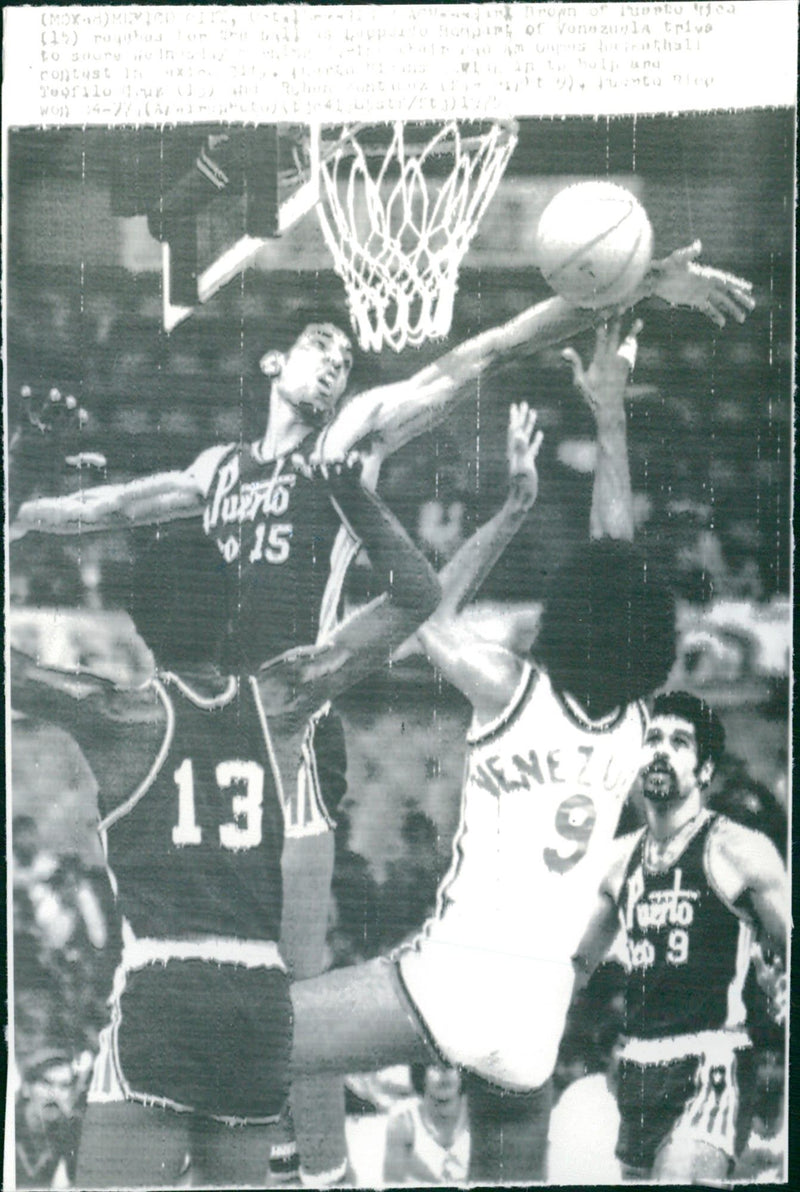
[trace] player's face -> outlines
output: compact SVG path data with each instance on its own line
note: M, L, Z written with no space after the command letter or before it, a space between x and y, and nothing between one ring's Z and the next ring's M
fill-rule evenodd
M654 803L673 803L682 801L698 788L698 760L696 736L694 726L688 721L676 716L659 716L652 719L646 733L643 751L643 763L640 773L644 797Z
M312 324L306 328L285 357L276 384L278 391L301 415L312 426L323 425L331 418L346 389L353 361L352 347L349 338L332 324Z
M29 1097L32 1112L45 1124L51 1124L71 1116L75 1107L75 1080L71 1067L67 1064L58 1064L51 1067L30 1083L29 1090Z
M425 1086L425 1096L431 1102L442 1106L451 1104L460 1095L460 1077L457 1070L438 1066L429 1066L426 1071Z

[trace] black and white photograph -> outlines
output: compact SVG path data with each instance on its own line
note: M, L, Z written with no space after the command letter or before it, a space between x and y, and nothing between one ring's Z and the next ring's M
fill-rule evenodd
M641 106L538 112L528 96L514 113L455 107L371 116L367 67L359 119L298 107L298 119L177 118L166 102L148 119L73 119L50 83L41 85L39 118L4 121L5 609L9 1063L4 1187L25 1189L287 1188L786 1183L788 1177L795 104ZM82 57L83 87L123 94L107 50ZM736 5L540 5L491 8L596 10L735 9ZM555 45L530 16L522 28L543 58ZM41 9L43 56L59 16L78 9ZM356 25L372 7L335 6ZM398 40L394 69L414 74Z

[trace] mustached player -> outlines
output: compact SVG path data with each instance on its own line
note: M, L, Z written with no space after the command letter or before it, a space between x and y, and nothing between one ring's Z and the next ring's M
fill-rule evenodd
M125 691L95 676L46 670L15 650L12 655L12 702L19 710L42 715L66 728L77 739L98 781L103 840L123 919L123 955L112 994L112 1019L97 1060L79 1159L80 1187L175 1186L188 1151L197 1181L216 1186L263 1184L269 1150L263 1128L276 1119L286 1102L291 1026L288 975L278 944L282 927L281 857L286 803L282 762L312 709L374 670L435 606L440 592L433 572L385 507L347 470L336 471L321 488L331 489L339 511L368 549L384 593L317 646L296 648L267 663L253 676L229 675L215 665L224 591L218 581L218 553L192 528L170 533L138 561L132 610L137 627L153 649L160 669L145 687Z
M747 1034L743 991L756 936L762 956L759 975L779 991L788 935L789 891L784 863L769 838L706 808L706 790L724 750L724 730L717 716L702 700L681 691L657 696L640 759L647 827L616 842L618 852L603 881L594 915L575 957L582 977L600 960L621 925L625 938L629 968L625 1006L626 1041L622 1049L617 1091L621 1120L617 1151L631 1178L675 1184L722 1182L729 1178L734 1159L746 1141L748 1085L752 1085L750 1041ZM776 957L768 969L763 951Z

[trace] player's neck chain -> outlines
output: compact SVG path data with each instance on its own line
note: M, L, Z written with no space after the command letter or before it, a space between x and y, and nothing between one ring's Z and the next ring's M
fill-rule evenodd
M689 842L709 818L710 812L704 807L693 817L665 838L656 840L648 830L645 847L645 867L651 871L667 870L671 867L683 851Z

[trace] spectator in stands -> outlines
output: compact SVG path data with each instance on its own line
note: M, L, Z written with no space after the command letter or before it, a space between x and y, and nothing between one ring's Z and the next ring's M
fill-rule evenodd
M13 858L12 875L14 888L24 888L29 890L32 886L50 879L57 866L57 859L53 854L41 848L38 827L34 818L28 815L18 814L13 817L12 828L12 850Z
M416 1064L411 1066L411 1081L416 1095L400 1102L391 1109L388 1117L383 1175L384 1183L390 1186L410 1185L415 1186L438 1185L451 1186L465 1182L468 1173L470 1142L466 1105L459 1072L451 1067Z
M79 1089L70 1051L66 1047L48 1046L33 1054L28 1060L21 1074L21 1083L16 1099L15 1119L16 1155L16 1181L19 1188L67 1188L73 1183L80 1128L80 1115L78 1111Z

